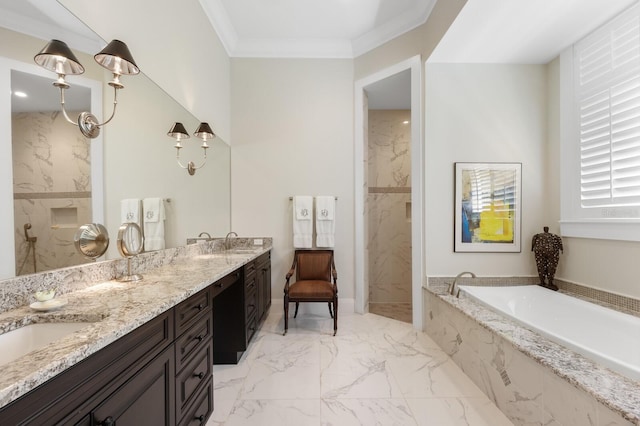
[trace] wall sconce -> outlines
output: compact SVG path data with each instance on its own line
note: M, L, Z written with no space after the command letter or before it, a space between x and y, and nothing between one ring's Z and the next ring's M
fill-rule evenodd
M76 122L70 119L65 109L64 91L71 86L65 81L65 75L78 75L84 73L84 69L65 42L53 39L33 58L35 62L42 67L58 74L58 79L52 84L60 89L61 108L65 118L70 123L78 126L82 134L88 138L96 138L100 132L100 128L112 120L116 112L118 90L125 87L120 81L120 75L135 75L140 72L126 44L118 40L112 40L104 49L94 56L97 63L113 73L113 79L108 84L114 88L114 94L113 111L109 119L102 123L98 122L97 118L90 112L82 112L78 117Z
M204 158L202 163L197 167L193 161L188 162L186 166L181 163L180 158L180 149L183 148L181 141L190 137L182 123L176 122L171 128L167 134L170 137L176 139L176 143L174 146L177 151L177 161L180 167L187 169L189 175L194 175L197 170L205 165L207 158L207 150L209 146L206 141L216 137L208 123L204 122L200 123L193 136L203 140L201 147L204 152Z

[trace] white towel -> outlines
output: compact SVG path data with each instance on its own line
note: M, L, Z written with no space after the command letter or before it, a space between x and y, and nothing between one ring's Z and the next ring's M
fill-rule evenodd
M164 236L165 232L164 225L165 215L164 204L162 198L144 198L143 203L144 229L144 247L145 251L150 251L165 249L165 240Z
M127 223L131 222L135 223L140 224L140 199L122 199L121 202L121 223Z
M310 196L295 196L293 199L293 244L295 248L312 248L313 221L311 220L313 212L313 198Z
M315 202L316 200L316 247L331 248L335 246L335 196L317 196Z

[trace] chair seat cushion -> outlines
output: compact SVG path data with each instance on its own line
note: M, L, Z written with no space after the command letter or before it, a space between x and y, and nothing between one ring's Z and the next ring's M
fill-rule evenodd
M303 281L298 281L290 285L289 290L289 299L296 299L305 300L303 299L314 300L323 299L328 300L332 300L334 296L334 291L332 283L326 281L316 280L301 280Z

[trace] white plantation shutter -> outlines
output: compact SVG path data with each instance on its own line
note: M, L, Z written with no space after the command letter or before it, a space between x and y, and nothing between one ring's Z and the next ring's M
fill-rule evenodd
M582 207L640 206L640 6L636 5L590 35L575 45L574 53L575 87L575 98L578 109L578 120L580 155L580 195Z

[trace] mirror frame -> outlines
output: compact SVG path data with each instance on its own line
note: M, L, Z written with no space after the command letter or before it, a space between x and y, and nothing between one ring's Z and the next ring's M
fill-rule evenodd
M104 163L103 138L102 134L90 142L91 169L92 223L105 223L104 205L105 194L104 189ZM12 248L6 251L6 255L0 259L0 279L16 277L15 249L14 203L0 204L0 241ZM11 71L17 71L31 74L54 80L51 73L34 64L30 64L4 57L0 57L0 87L6 93L11 93ZM14 199L13 184L13 166L12 143L0 144L0 199ZM73 84L89 88L91 92L91 110L97 117L102 117L103 110L102 89L102 82L80 76L74 76ZM0 140L11 141L12 137L11 108L11 96L0 97Z

